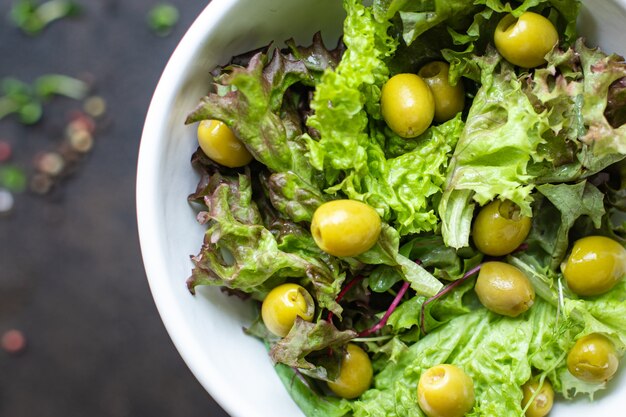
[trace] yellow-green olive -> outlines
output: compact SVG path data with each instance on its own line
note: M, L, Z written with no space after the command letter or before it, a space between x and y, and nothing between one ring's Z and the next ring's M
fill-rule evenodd
M526 408L525 417L545 417L550 411L552 409L554 397L554 391L550 382L546 378L539 389L539 381L535 380L531 380L522 386L523 393L522 408Z
M559 42L558 34L554 26L551 21L539 14L531 12L524 12L518 19L510 14L503 17L499 22L495 30L494 37L495 44L498 51L506 60L515 65L526 68L533 68L545 63L545 55Z
M381 231L381 220L377 212L370 206L359 201L343 199L344 200L334 200L323 204L317 208L313 216L311 227L311 233L317 245L324 251L332 255L341 257L356 256L370 249L377 241Z
M492 261L484 263L481 268L475 286L475 291L482 304L488 309L499 314L511 317L515 317L526 311L533 305L535 296L534 288L524 273L516 267L503 262Z
M604 335L597 333L593 333L579 339L570 350L567 357L567 367L570 373L581 380L594 383L600 383L610 380L614 375L617 370L619 362L615 347L611 341Z
M269 292L262 304L262 320L269 331L278 336L283 337L287 335L291 329L297 317L301 317L305 321L312 321L315 309L314 302L308 291L299 285L291 283L286 283L276 287Z
M495 200L481 208L474 222L472 230L472 236L474 244L479 251L487 255L494 256L502 256L510 253L520 246L529 234L532 222L530 217L522 215L519 207L514 203L508 200L503 201L499 200Z
M333 381L328 383L328 387L337 395L342 398L351 399L358 397L370 387L373 375L373 369L369 357L365 351L355 344L350 343L346 346L346 350L342 359L339 376Z
M435 105L434 120L440 123L451 119L464 109L465 93L463 83L459 80L454 86L449 83L449 64L442 61L433 61L421 68L418 73L429 86L433 96Z
M199 123L197 131L198 141L200 147L205 154L214 161L222 165L233 168L247 165L252 160L252 156L243 144L226 124L218 120L204 120Z
M440 364L426 370L419 379L417 391L418 403L423 412L429 417L462 417L472 409L475 399L473 380L460 368L456 366L448 364Z
M582 296L591 296L603 294L613 288L626 274L626 249L620 244L614 240L603 236L589 236L576 241L568 257L561 267L564 276L570 289L575 293Z
M420 135L429 127L433 120L435 109L435 104L432 92L424 80L416 74L402 73L391 77L384 85L381 92L381 109L382 115L387 124L395 133L404 138L412 138Z

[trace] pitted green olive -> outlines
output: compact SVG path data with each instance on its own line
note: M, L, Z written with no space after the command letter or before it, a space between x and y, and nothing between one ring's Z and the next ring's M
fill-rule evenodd
M308 291L299 285L291 283L286 283L276 287L269 292L262 304L262 319L266 327L274 334L281 337L286 336L292 328L297 316L308 322L312 321L315 309L314 302Z
M430 88L434 99L435 110L434 115L434 120L441 123L451 119L464 109L465 93L463 85L460 79L454 86L449 83L449 64L442 61L433 61L421 68L418 73L424 80Z
M432 92L423 79L416 74L404 73L391 77L384 85L381 92L381 110L383 117L390 129L403 138L413 138L423 133L431 125L435 111L435 104Z
M522 409L527 407L525 414L526 417L545 417L550 411L552 409L554 397L554 391L550 382L546 378L539 389L539 382L535 380L528 381L522 388L523 392Z
M252 156L243 144L226 124L218 120L204 120L199 123L197 131L198 141L200 147L205 154L214 161L227 167L233 168L247 165L252 160Z
M499 200L495 200L481 208L473 224L472 235L473 241L478 250L487 255L494 256L502 256L510 253L520 246L521 243L525 240L529 233L532 221L530 217L522 215L519 207L514 203L508 200L503 201Z
M499 314L511 317L515 317L526 311L533 305L535 296L535 291L527 277L522 271L515 267L506 263L493 261L484 263L481 268L475 286L475 291L482 304L488 309Z
M423 412L429 417L463 417L473 406L475 399L473 380L460 368L456 366L448 364L440 364L426 370L419 379L417 391L418 403Z
M343 257L356 256L370 249L377 241L381 231L382 224L379 215L373 208L366 204L358 201L345 199L341 200L335 200L325 203L318 207L313 216L311 227L311 233L317 245L324 251L332 255Z
M626 249L620 244L614 240L603 236L590 236L577 240L574 244L568 259L560 266L569 288L575 293L582 296L591 296L603 294L613 288L626 274Z
M610 380L614 375L617 370L619 362L615 347L609 338L599 333L593 333L579 339L571 349L568 354L567 359L567 367L570 373L581 380L594 383L599 383Z
M498 24L495 30L494 39L495 44L498 51L506 60L515 65L526 68L533 68L541 65L545 63L545 55L559 42L558 34L554 26L551 21L539 14L526 11L518 19L510 14L503 17Z
M355 344L350 343L346 347L346 351L342 360L339 375L336 380L328 383L329 388L337 395L342 398L351 399L358 397L370 387L373 376L373 369L369 357L365 351Z

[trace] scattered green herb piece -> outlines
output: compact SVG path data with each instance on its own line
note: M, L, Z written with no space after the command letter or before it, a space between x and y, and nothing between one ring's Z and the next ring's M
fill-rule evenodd
M80 12L80 8L78 4L71 0L51 0L40 4L33 0L17 0L13 5L10 12L10 18L17 27L27 34L33 36L37 35L52 22L66 17L77 16Z
M148 24L154 33L160 36L167 36L179 20L179 10L174 6L167 3L162 3L153 7L149 12L147 18Z
M32 85L27 84L12 77L8 77L0 80L0 119L12 114L16 114L22 124L33 124L39 121L43 114L43 110L42 106L44 102L54 96L63 96L79 100L85 97L88 91L87 84L80 80L63 75L53 74L49 74L37 78Z
M20 192L24 191L26 187L27 179L25 172L20 168L16 166L12 165L4 165L0 167L0 187L4 188L12 192Z

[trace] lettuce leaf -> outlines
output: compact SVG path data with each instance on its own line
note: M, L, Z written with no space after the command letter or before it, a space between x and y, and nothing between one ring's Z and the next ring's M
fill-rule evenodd
M545 113L538 114L522 89L522 84L509 64L502 61L496 51L492 49L483 57L477 58L482 71L482 85L476 95L467 117L467 121L450 162L445 188L439 207L439 213L442 219L442 234L447 245L456 248L468 246L469 231L473 209L468 205L470 198L482 205L497 197L510 200L519 205L524 214L531 215L531 176L527 171L527 165L534 158L538 159L537 146L544 141L541 135L550 127Z
M532 283L538 295L555 309L553 326L557 331L552 344L538 343L538 352L534 356L542 357L548 355L553 358L560 357L550 368L537 368L547 371L555 389L560 392L568 399L578 394L587 395L592 399L594 394L598 391L606 388L607 383L585 383L572 376L567 370L564 358L577 339L591 333L601 333L611 338L617 350L619 357L623 355L626 349L626 328L620 319L626 311L626 286L624 281L620 282L614 289L602 295L590 298L580 298L570 292L563 283L561 275L550 271L548 267L542 267L538 265L537 260L528 255L509 256L509 262L523 271Z
M555 50L547 56L549 64L546 68L536 70L534 76L530 78L525 90L538 111L548 110L551 129L546 136L547 142L540 150L545 159L529 168L537 177L536 182L566 182L588 177L624 158L626 154L626 126L610 124L619 121L619 107L624 104L624 98L618 93L621 81L626 75L626 65L621 57L614 55L608 55L597 49L588 49L580 38L572 47L565 50Z
M197 201L201 197L206 210L199 213L198 217L207 227L203 244L198 255L191 257L194 265L191 276L186 283L192 293L197 285L215 285L245 292L260 300L275 286L287 280L301 280L302 284L311 288L320 307L329 309L337 315L341 315L341 307L334 301L346 276L338 260L320 250L309 233L300 226L276 215L273 208L257 193L253 194L252 177L248 169L236 176L221 175L212 165L205 168L205 179L202 186L190 198Z
M323 395L313 390L309 381L305 379L294 369L279 363L275 367L276 372L292 398L307 417L340 417L346 415L350 410L350 406L347 400Z
M275 363L280 363L303 370L310 371L315 371L315 375L318 379L329 380L336 378L337 374L328 374L328 367L317 367L306 358L310 353L322 351L322 356L328 356L328 348L339 348L358 335L352 330L339 331L331 322L320 320L314 323L307 322L297 317L293 327L287 335L272 346L270 350L270 356ZM342 355L336 355L337 363ZM338 371L338 366L336 366L334 371Z
M389 75L387 61L398 45L389 33L391 25L387 20L377 21L371 10L355 0L346 0L344 4L348 15L344 27L344 39L347 49L337 69L325 71L310 106L315 111L307 120L308 126L318 132L320 139L308 138L310 164L323 173L326 181L325 192L334 195L344 195L352 199L366 202L377 210L381 216L403 236L410 233L435 230L438 222L433 201L440 194L448 157L464 124L459 117L442 125L433 127L420 137L410 151L388 158L389 151L386 147L389 135L382 124L379 106L381 88Z
M537 186L537 190L550 201L551 205L559 212L560 221L555 222L554 210L545 203L538 206L535 213L531 235L529 240L537 242L542 249L550 255L545 264L555 271L564 259L570 243L570 230L581 216L589 216L596 229L600 228L605 211L604 206L604 194L597 189L594 185L586 181L582 181L576 184L545 184Z

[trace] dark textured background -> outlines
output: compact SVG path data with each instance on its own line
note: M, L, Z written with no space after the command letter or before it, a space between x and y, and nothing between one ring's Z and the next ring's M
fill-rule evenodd
M28 348L19 356L0 351L0 417L93 417L226 416L194 378L176 351L163 326L150 294L142 265L135 222L135 170L142 125L152 93L170 54L206 1L170 0L181 12L180 21L168 37L156 37L146 26L146 15L158 0L77 0L84 8L80 17L55 22L38 37L28 37L16 29L6 18L13 0L0 0L0 77L13 76L29 83L42 74L57 73L78 77L88 73L93 75L95 92L106 99L108 106L106 121L96 135L95 147L74 174L48 195L40 196L28 191L17 194L14 212L0 218L0 334L11 328L21 329L27 337ZM46 105L43 120L35 126L25 128L13 118L0 120L0 137L13 145L13 163L31 173L36 152L54 150L60 142L69 112L81 104L68 99L55 99Z

